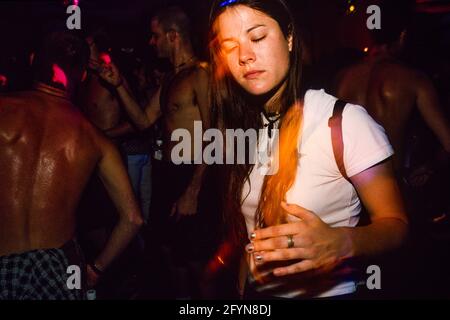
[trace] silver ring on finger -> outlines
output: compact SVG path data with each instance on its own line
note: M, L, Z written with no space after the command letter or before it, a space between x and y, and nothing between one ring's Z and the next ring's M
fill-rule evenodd
M295 245L294 238L293 240L293 235L287 235L287 248L293 248Z

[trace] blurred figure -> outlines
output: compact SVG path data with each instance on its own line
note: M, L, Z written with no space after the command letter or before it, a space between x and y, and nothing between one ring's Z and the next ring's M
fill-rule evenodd
M147 224L151 198L151 155L153 135L151 129L141 130L136 129L133 125L127 118L123 117L122 121L116 126L105 131L105 134L112 139L120 140L120 147L126 158L128 171L132 185L136 195L139 199L145 222ZM151 96L156 89L156 85L148 66L139 58L133 54L130 56L126 55L122 57L121 62L122 70L126 70L124 73L129 89L136 101L142 109L148 104Z
M199 61L194 52L190 37L190 21L186 14L179 7L169 7L158 12L151 21L152 36L149 44L155 47L158 57L169 59L174 69L162 78L162 84L151 98L143 111L127 87L115 64L105 65L101 76L115 88L133 124L142 131L152 126L162 115L162 140L161 153L162 159L153 162L153 193L150 213L152 241L162 244L172 277L174 293L177 298L189 298L198 294L198 278L202 276L203 262L211 242L208 237L211 233L211 225L203 220L210 218L202 213L200 196L206 165L193 163L199 155L192 151L188 164L184 163L180 165L174 164L171 157L172 149L180 142L171 140L172 133L179 129L186 129L193 138L195 121L201 122L203 129L208 128L210 115L208 98L209 86L209 75L206 63ZM190 147L194 150L194 139L190 140Z
M383 126L395 151L394 162L396 172L406 203L411 224L411 235L404 254L387 257L383 268L389 287L385 287L385 292L402 297L408 296L413 297L421 296L428 297L436 290L436 283L444 283L438 273L430 273L429 269L435 271L444 251L439 251L437 243L433 244L430 235L430 229L435 224L432 219L442 213L438 208L448 201L442 182L437 183L436 171L442 173L449 161L450 147L450 127L440 104L437 92L429 78L421 72L403 63L399 58L404 50L408 35L407 27L408 20L405 7L398 11L386 5L381 7L382 13L382 28L371 33L374 44L362 61L340 72L336 81L336 95L341 99L364 106L372 117ZM416 109L440 143L441 147L437 154L424 154L424 149L415 150L417 142L408 138L411 129L417 133ZM411 160L413 152L418 150L420 160L425 159L425 164L414 165ZM411 277L418 280L412 286L410 281ZM395 2L390 2L394 7L399 5ZM422 261L428 261L425 267Z
M0 295L0 299L82 299L82 290L69 290L68 284L68 265L78 265L84 274L87 269L87 281L89 286L95 285L101 274L132 240L142 223L141 214L133 195L129 180L116 148L85 119L71 102L71 97L85 74L89 51L84 42L68 33L54 33L47 37L40 52L36 56L34 62L36 84L33 90L0 96ZM98 256L85 266L83 256L75 238L76 222L76 208L85 185L96 169L118 210L120 218L105 246Z
M76 101L82 112L91 123L100 130L107 135L107 130L114 128L119 124L121 117L120 104L115 94L114 88L109 84L101 79L99 72L100 65L104 62L110 62L111 40L109 35L104 27L95 26L86 38L89 48L89 60L87 70L87 77L82 83L76 94ZM93 176L89 181L80 201L79 211L80 219L79 236L81 244L88 257L96 256L104 246L112 230L117 218L117 213L115 207L104 186L101 180L98 176ZM119 145L119 139L110 139L118 148ZM94 217L92 213L98 213Z
M89 45L90 51L89 65L87 79L83 83L79 96L79 102L83 112L90 121L98 128L103 131L110 129L118 125L120 120L120 104L113 87L108 83L102 80L99 76L99 66L103 63L107 63L111 61L110 55L111 45L109 37L105 30L100 28L86 38Z
M447 163L450 150L450 127L441 108L437 93L431 81L422 73L406 65L398 59L404 48L407 35L407 14L402 11L398 12L386 6L382 6L383 18L383 25L381 29L372 31L374 45L370 50L367 57L360 62L340 72L337 77L335 88L336 96L346 101L364 106L372 117L384 126L395 151L394 162L397 173L402 174L405 154L405 138L407 125L415 108L419 110L420 114L439 140L443 149L437 157L438 166ZM422 166L408 177L408 182L417 185L423 185L429 177L432 171L436 169L429 166Z

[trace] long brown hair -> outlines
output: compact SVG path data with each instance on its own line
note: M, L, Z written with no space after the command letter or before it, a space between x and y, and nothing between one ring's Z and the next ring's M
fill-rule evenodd
M301 125L303 116L301 103L295 103L287 112L283 119L280 131L279 147L276 151L277 154L275 158L279 160L279 170L273 175L266 176L263 185L259 203L256 213L256 226L261 227L287 223L287 219L286 214L280 205L282 201L286 201L285 197L287 192L293 185L297 171L297 166L299 158L297 148Z
M263 126L261 112L264 102L258 97L251 96L235 82L223 61L217 40L216 19L226 8L237 5L244 5L268 15L278 23L286 39L292 36L292 49L290 53L290 64L288 73L286 77L284 91L279 101L281 114L285 114L281 122L279 155L280 153L279 172L272 176L266 176L257 213L257 219L263 218L265 226L283 222L285 219L279 209L280 202L294 182L298 158L297 145L299 129L301 125L302 109L298 103L300 99L301 61L301 51L300 40L292 14L283 0L240 0L230 1L216 0L212 5L210 17L210 57L213 76L211 86L211 98L213 113L213 121L220 129L241 129L245 131L249 129L260 130ZM241 211L241 207L246 195L242 195L243 187L253 169L253 165L248 162L244 164L223 165L222 180L220 184L222 188L224 224L236 244L242 244L246 234L245 224ZM278 87L272 90L269 95L274 93Z

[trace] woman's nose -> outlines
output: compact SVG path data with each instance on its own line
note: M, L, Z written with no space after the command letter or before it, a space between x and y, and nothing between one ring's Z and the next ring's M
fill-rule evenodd
M255 61L256 59L255 53L254 52L250 45L244 44L239 47L239 61L241 65L247 64Z

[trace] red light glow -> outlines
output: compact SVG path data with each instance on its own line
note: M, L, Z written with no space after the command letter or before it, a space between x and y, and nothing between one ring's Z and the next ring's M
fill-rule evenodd
M53 76L52 80L53 82L62 84L66 89L67 87L67 78L64 72L58 65L54 64L53 65Z

